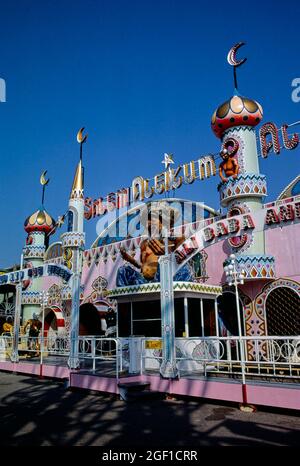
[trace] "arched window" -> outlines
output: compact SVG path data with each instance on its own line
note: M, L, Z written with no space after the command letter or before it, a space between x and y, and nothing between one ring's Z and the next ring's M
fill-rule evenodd
M289 287L281 286L272 290L267 297L265 306L266 312L267 330L268 336L283 336L300 335L300 298L296 291Z
M68 213L68 232L75 231L77 231L78 227L78 215L77 211L71 208Z

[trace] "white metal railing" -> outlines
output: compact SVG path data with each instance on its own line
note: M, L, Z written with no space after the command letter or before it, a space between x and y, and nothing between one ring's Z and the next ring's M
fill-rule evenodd
M18 348L18 352L19 356L25 355L38 356L42 353L45 355L69 356L69 338L60 336L46 336L43 338L42 336L36 337L31 337L27 335L20 335L19 338ZM0 338L0 354L5 352L8 359L11 355L13 344L13 336L9 335L2 335Z
M92 370L96 371L98 363L105 361L112 361L111 367L113 372L115 368L117 378L123 369L122 340L115 338L100 337L90 336L80 336L78 340L78 356L81 361L91 361L92 365ZM48 336L31 337L27 335L19 335L18 351L19 357L27 354L31 357L37 357L37 361L41 365L45 363L50 356L62 356L61 364L66 365L66 358L68 358L70 353L70 340L68 336L46 335ZM13 344L13 337L10 335L2 335L0 338L0 361L10 360L12 354Z
M79 359L88 360L92 360L92 370L95 371L96 369L96 363L102 361L111 361L115 367L116 377L118 380L120 372L123 370L122 353L122 341L118 338L96 337L94 336L79 336Z
M11 355L13 346L13 336L8 333L0 335L0 361L2 362L8 360L10 360Z
M211 375L216 374L241 375L244 370L245 376L262 377L275 377L300 380L300 336L294 337L287 336L277 337L260 336L256 337L206 337L176 338L176 361L181 375L201 374L205 376L209 373ZM141 373L151 370L158 370L162 356L162 351L149 348L149 341L161 341L161 338L142 338ZM245 361L241 360L241 354L245 354ZM241 351L241 345L244 345L244 352Z
M176 360L181 376L213 375L224 374L231 376L240 376L243 370L246 377L262 378L282 378L296 382L300 381L300 336L275 336L219 337L204 337L176 338ZM141 337L141 344L134 349L135 355L129 354L134 350L129 350L128 339L90 336L80 336L78 346L80 360L86 362L89 367L100 374L105 372L116 373L117 379L121 371L129 367L133 356L141 367L136 370L142 374L150 370L159 371L162 359L162 339L155 337L149 338ZM62 356L61 364L67 365L66 359L69 355L70 341L67 336L58 336L32 337L20 335L18 349L19 355L27 353L36 356L41 365L50 356ZM3 334L0 338L0 361L9 360L11 356L13 347L13 336ZM241 354L245 355L244 361L241 360ZM244 345L244 352L241 351L241 345Z

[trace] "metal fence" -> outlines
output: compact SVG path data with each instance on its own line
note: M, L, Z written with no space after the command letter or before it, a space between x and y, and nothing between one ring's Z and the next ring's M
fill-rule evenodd
M92 370L95 372L97 369L97 365L102 362L108 362L110 361L115 369L116 377L119 378L119 374L123 369L123 350L122 341L117 338L98 337L90 336L79 336L79 359L87 361L91 361L92 365Z
M176 361L181 377L218 376L270 379L282 378L288 381L300 382L300 336L292 336L272 337L262 336L254 337L207 337L175 338ZM159 372L162 356L162 338L149 338L141 337L133 347L129 338L113 338L89 336L80 336L78 342L78 355L83 368L102 374L109 373L118 377L121 372L125 372L135 367L136 373ZM40 364L51 363L51 357L56 356L56 363L66 366L70 348L70 339L66 336L52 336L38 337L20 336L18 348L19 357L28 356ZM12 355L13 339L12 335L1 335L0 340L0 361L10 360ZM134 358L135 364L132 364Z
M300 381L300 336L264 337L212 337L176 338L176 362L181 376L213 375L242 376L250 378L265 377L292 379ZM141 373L159 370L160 363L162 358L162 350L157 348L150 348L154 341L161 342L160 338L142 338Z
M11 356L13 344L13 337L9 334L2 334L2 335L0 338L0 360L1 362L6 360L8 359L9 360Z
M101 366L100 362L111 362L111 372L118 377L123 368L124 358L122 352L123 348L121 339L90 336L80 336L78 340L78 356L82 366L86 366L95 372ZM19 335L18 354L20 359L26 361L27 356L32 361L39 363L41 365L46 363L53 364L55 356L55 363L65 366L67 362L70 352L70 339L66 336L59 336L31 337ZM13 336L9 335L2 335L0 338L0 361L7 361L11 360L13 347Z

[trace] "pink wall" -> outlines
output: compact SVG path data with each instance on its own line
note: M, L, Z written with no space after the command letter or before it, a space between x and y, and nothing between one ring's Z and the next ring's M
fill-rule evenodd
M242 386L240 382L198 379L182 378L178 380L173 380L163 379L155 375L142 375L144 376L125 377L120 380L123 382L129 382L142 381L151 383L151 389L170 394L191 396L201 398L212 399L236 402L242 402ZM300 398L299 389L293 386L289 387L278 384L263 384L253 382L247 386L247 395L248 403L260 405L300 410ZM83 374L72 372L70 375L70 386L85 389L111 393L118 393L117 379L113 377L105 377ZM40 364L24 363L16 363L6 362L0 362L0 370L29 374L30 375L39 375ZM43 376L59 378L69 378L69 369L64 367L44 365Z
M267 228L265 231L265 254L275 256L276 277L289 277L297 281L300 281L300 223L297 223ZM92 293L92 283L98 276L102 276L108 280L108 289L116 288L116 279L118 268L125 263L118 253L114 262L109 255L106 264L102 261L97 265L93 262L89 268L84 263L82 281L85 285L85 297ZM231 252L226 239L215 242L204 249L208 255L206 266L207 265L208 284L219 285L225 281L223 269L223 262ZM252 299L258 294L260 289L268 282L264 280L248 283L245 287L245 291ZM137 260L139 256L139 247L136 252ZM244 254L247 255L247 250Z
M225 275L223 269L223 263L228 256L231 252L229 248L226 240L222 240L215 243L205 248L205 251L208 255L206 266L207 266L207 275L210 277L206 283L214 285L219 285L225 281Z
M300 223L285 225L283 223L281 227L269 228L265 231L265 236L266 254L275 256L275 266L277 278L282 277L288 277L296 281L300 281Z
M84 293L85 298L93 292L92 284L94 280L100 276L105 277L108 281L108 289L116 288L116 279L118 268L123 265L123 261L121 255L118 255L115 261L114 261L109 257L106 263L101 260L99 264L97 265L93 262L89 268L85 262L82 274L82 282L85 286Z
M42 374L43 376L55 378L69 378L69 368L62 366L56 366L44 364L42 365L42 372L40 364L38 364L27 362L22 363L22 362L17 363L13 363L9 361L0 362L0 370L9 371L19 373L25 373L30 375L34 375L38 376Z
M61 287L62 281L59 277L51 276L46 276L42 278L43 288L47 290L48 289L53 285L55 284Z
M92 293L92 284L95 279L101 276L108 280L108 288L111 289L116 287L116 279L119 266L120 267L125 263L119 254L114 262L110 257L104 265L102 259L97 266L94 262L89 268L85 262L83 269L82 282L85 286L84 295L86 297ZM226 243L227 242L223 240L209 246L205 249L208 255L207 264L207 273L209 277L208 284L220 284L222 279L224 279L223 274L223 262L227 257L230 252ZM135 256L138 260L140 251L139 250L138 248Z

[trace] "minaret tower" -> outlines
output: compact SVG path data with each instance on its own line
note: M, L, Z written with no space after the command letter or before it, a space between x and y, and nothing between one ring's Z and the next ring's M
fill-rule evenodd
M47 212L44 206L45 188L49 181L45 179L46 172L43 172L40 178L40 182L43 187L41 207L31 215L24 221L24 228L28 235L26 240L26 244L23 249L23 257L22 264L24 268L38 267L44 264L44 255L49 243L49 236L55 232L55 221ZM25 284L26 288L22 293L23 313L23 322L33 317L33 314L40 314L40 293L42 289L42 279L37 277Z
M267 193L266 177L260 173L259 168L256 140L255 126L262 120L263 112L262 108L258 102L240 95L238 89L236 69L247 60L236 61L236 51L245 43L239 42L229 52L227 59L234 71L234 95L228 100L219 106L212 116L211 124L214 134L221 139L222 144L220 154L224 162L220 163L219 173L222 181L218 188L219 189L221 206L227 208L227 217L249 213L248 220L248 227L241 236L235 236L228 239L229 251L236 254L241 268L245 269L248 278L273 278L274 268L274 258L265 256L264 231L254 232L251 223L251 213L262 208L263 201Z
M70 355L68 364L71 369L78 369L80 365L78 355L79 316L80 298L80 292L82 265L82 255L85 243L85 234L83 230L84 210L84 171L82 163L82 144L87 140L87 135L83 137L82 133L85 128L81 128L77 135L77 140L80 145L80 159L78 163L72 187L69 201L68 222L68 231L61 236L65 264L72 272L71 285L71 301L70 334Z

